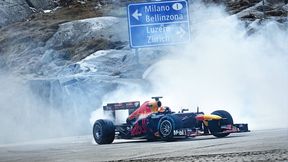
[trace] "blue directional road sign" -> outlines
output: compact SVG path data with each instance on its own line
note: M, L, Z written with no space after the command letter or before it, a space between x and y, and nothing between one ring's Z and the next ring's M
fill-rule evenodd
M190 38L189 18L188 5L186 0L181 0L177 1L153 2L145 3L141 3L129 4L127 9L128 11L128 22L129 30L130 46L133 48L149 47L150 46L167 45L176 44L188 42Z

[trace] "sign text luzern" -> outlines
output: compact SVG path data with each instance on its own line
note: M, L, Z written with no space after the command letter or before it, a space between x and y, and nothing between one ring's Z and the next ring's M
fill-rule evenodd
M190 40L189 17L188 9L188 5L186 0L182 0L178 1L154 2L146 3L128 4L128 16L129 28L130 46L133 48L147 47L151 46L175 44L188 42Z

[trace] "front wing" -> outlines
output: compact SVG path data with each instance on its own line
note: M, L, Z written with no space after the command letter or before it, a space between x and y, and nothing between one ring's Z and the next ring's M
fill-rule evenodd
M194 137L198 136L211 135L210 133L205 132L201 130L194 129L194 130L190 128L184 128L180 129L174 130L174 136L179 136ZM231 125L227 125L221 126L221 129L223 129L223 131L218 133L219 134L233 133L250 132L248 128L248 124L235 124ZM157 134L156 135L157 137Z

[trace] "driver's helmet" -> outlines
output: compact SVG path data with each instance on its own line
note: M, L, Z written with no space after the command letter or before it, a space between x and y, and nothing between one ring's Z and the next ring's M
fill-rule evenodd
M156 102L158 101L153 100L152 100L148 102L147 105L150 109L152 113L154 113L158 112L159 104L158 102L161 102L160 101Z

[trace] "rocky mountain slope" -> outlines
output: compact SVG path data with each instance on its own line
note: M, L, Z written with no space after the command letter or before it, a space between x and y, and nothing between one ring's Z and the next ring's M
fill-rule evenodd
M34 12L46 10L55 8L56 7L56 3L52 0L1 0L0 3L0 18L1 16L0 23L0 27L19 21L22 21L28 19Z
M127 27L125 6L127 3L105 1L106 5L100 6L105 2L95 1L81 1L73 3L69 6L58 8L48 13L43 12L44 9L51 9L57 5L51 1L29 1L20 0L16 1L1 1L0 7L2 12L0 12L2 23L0 42L1 59L7 60L1 62L1 66L12 70L18 73L38 76L57 75L61 70L56 67L70 64L69 65L81 60L87 56L99 50L112 49L129 49L128 44L128 37L125 32L121 32L119 36L119 31L127 31ZM276 20L281 23L287 23L288 3L284 0L271 1L269 0L264 1L258 0L236 0L232 1L222 0L205 0L206 4L210 5L214 3L224 4L228 12L237 16L241 19L250 23L257 20L270 19ZM48 60L44 63L39 63L39 59L55 59L54 68L50 66L52 62ZM93 29L98 25L102 26L102 29ZM97 18L103 16L113 16L110 18ZM21 60L10 59L15 57L25 59ZM11 4L17 7L11 10ZM95 18L88 20L80 20L86 18ZM34 14L31 6L35 7ZM7 25L13 22L17 22L11 25ZM109 28L108 33L105 28Z

